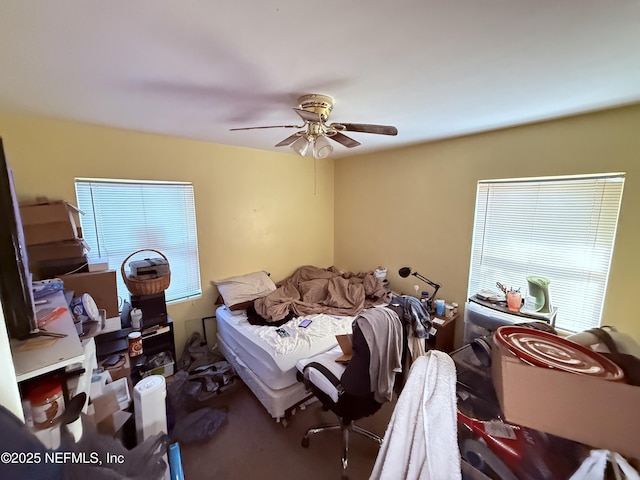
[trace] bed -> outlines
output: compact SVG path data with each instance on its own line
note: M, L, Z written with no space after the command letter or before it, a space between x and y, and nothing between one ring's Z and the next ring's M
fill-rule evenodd
M273 418L284 423L291 412L311 398L296 377L296 362L327 351L337 346L335 334L351 333L351 323L362 309L388 302L389 293L371 271L361 274L345 274L332 268L326 269L304 265L277 285L262 271L214 282L225 304L216 308L217 330L217 347ZM305 329L299 325L305 318L312 321Z
M355 317L320 314L297 317L278 327L289 333L289 337L280 337L275 328L270 326L250 325L245 311L233 312L225 305L216 309L218 347L224 356L233 366L240 377L262 404L270 415L278 421L285 419L294 408L308 400L309 396L304 387L296 378L296 362L317 355L336 346L335 334L351 333L351 325ZM311 324L305 328L299 327L300 322L305 319L311 319Z

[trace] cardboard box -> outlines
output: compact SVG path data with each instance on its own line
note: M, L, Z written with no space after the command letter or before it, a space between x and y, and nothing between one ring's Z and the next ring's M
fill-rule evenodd
M492 352L492 378L502 410L507 421L573 440L596 448L607 449L634 459L640 459L640 416L636 413L640 402L640 387L599 379L585 375L574 374L525 364L496 342Z
M88 271L91 272L105 271L108 270L108 258L96 258L88 260Z
M111 367L106 367L102 364L106 358L102 359L99 363L99 367L103 368L106 371L110 374L112 381L116 381L122 378L126 378L128 382L130 391L133 386L131 382L131 368L130 359L128 354L128 350L125 350L118 353L123 356L123 362L122 360L115 365Z
M63 201L55 201L53 202L46 202L20 206L20 213L23 224L28 225L38 225L59 222L72 222L75 226L75 216L79 214L80 210L70 203Z
M25 242L27 246L75 239L78 235L78 230L75 217L80 212L76 207L66 202L54 202L31 205L25 205L20 207L20 214L24 232Z
M67 240L71 240L76 238L76 232L75 227L68 223L58 222L39 225L23 225L24 236L26 245L29 246Z
M115 317L119 316L118 300L115 269L101 272L86 272L60 276L64 283L64 289L67 291L73 290L75 298L83 294L88 293L94 299L99 309L105 309L108 317Z
M171 362L158 367L153 368L149 370L141 371L141 377L144 378L153 375L161 375L165 377L171 377L174 373L175 364L172 360Z
M142 378L153 375L162 375L165 377L171 377L174 373L175 363L170 352L165 351L154 355L148 358L144 366L141 370L141 376Z
M32 261L29 257L29 265L31 272L34 276L34 280L45 280L59 277L74 271L81 271L87 262L87 256L83 255L80 257L67 258L61 259L48 260L38 261L40 262Z
M111 391L92 400L88 410L88 416L96 427L98 432L106 435L115 436L121 429L132 415L129 413L121 410L115 392Z
M28 253L28 258L30 262L39 262L51 260L65 259L83 257L86 248L88 250L87 244L81 239L63 241L29 246L27 249Z

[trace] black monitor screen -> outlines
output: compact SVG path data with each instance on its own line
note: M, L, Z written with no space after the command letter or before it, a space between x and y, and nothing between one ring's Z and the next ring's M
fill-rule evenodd
M0 294L5 321L11 338L22 338L26 336L37 328L32 288L31 274L29 270L26 246L20 217L20 213L14 186L12 172L7 163L1 137L0 140L0 284Z

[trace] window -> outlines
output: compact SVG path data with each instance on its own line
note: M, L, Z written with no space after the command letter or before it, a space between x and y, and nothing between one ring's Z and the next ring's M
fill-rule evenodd
M521 287L526 294L526 277L532 274L550 278L550 295L553 306L558 307L555 327L572 332L577 332L600 325L624 182L624 173L593 176L483 181L478 183L468 294L472 295L483 289L495 290L496 282L515 288Z
M122 262L130 255L138 250L151 249L159 251L168 258L171 270L171 284L165 292L167 302L175 302L201 295L195 208L193 187L191 183L94 179L75 179L78 208L85 213L81 217L83 236L91 248L87 256L91 258L108 258L109 268L117 271L118 295L127 300L130 295L120 275ZM128 271L128 263L134 260L160 256L156 253L147 251L131 257L125 266Z

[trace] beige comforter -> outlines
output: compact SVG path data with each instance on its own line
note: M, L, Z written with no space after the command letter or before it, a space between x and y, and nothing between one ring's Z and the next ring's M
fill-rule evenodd
M291 311L297 316L321 313L336 315L356 316L364 309L376 305L388 303L392 295L384 287L382 283L373 272L353 273L343 273L332 267L326 269L313 266L303 266L296 269L294 273L277 284L277 289L271 293L254 301L254 307L257 313L268 322L283 320Z

